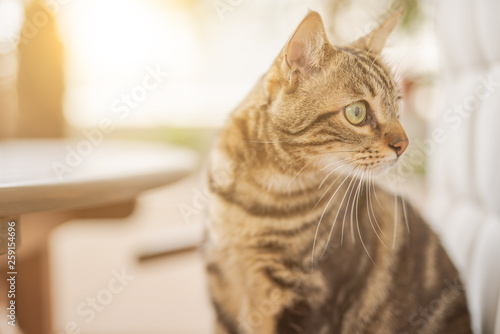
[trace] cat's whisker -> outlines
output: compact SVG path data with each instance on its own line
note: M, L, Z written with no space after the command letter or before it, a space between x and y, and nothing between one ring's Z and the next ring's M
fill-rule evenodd
M402 198L402 204L404 216L405 222L407 229L408 233L412 233L410 231L410 229L407 216L406 209L406 202L403 196Z
M404 196L402 196L402 205L405 222L408 233L410 233L410 230L407 216L406 209L406 201ZM405 186L406 185L402 182L402 178L398 170L398 183L400 183L404 188Z
M358 204L360 191L365 174L365 173L362 169L361 172L359 180L356 191L355 192L351 210L351 238L353 243L355 242L354 229L354 219L352 218L356 217L357 219L358 208ZM354 203L356 203L356 205L354 208ZM355 214L354 216L354 212L355 210Z
M276 143L280 143L285 141L263 141L251 140L247 142L256 143L271 144Z
M344 210L344 214L342 226L341 241L341 246L343 245L343 241L344 231L345 221L349 207L349 205L352 194L354 187L352 187L348 199L348 201L346 205L346 209ZM357 172L353 178L354 181L356 177L358 173ZM348 188L346 192L349 190Z
M314 254L317 238L321 224L321 222L325 214L327 209L338 191L340 190L342 186L349 177L354 171L354 170L348 175L347 175L339 186L335 191L326 205L319 220L314 239L313 243L312 252L311 263L313 269L314 266Z
M314 154L321 155L333 154L342 153L360 153L360 151L356 150L340 151L334 150L336 151L329 151L319 152L314 152ZM300 152L304 152L304 149L302 148L297 148L299 149L294 149L288 150L287 148L286 152L289 153ZM278 142L268 142L271 143L280 143ZM280 141L283 142L287 142L285 141Z
M373 215L375 222L375 223L377 227L380 231L384 238L386 237L384 232L382 228L380 226L376 217L373 206L372 193L370 188L369 197L370 195L369 202L370 200L371 211ZM375 191L375 185L373 177L373 173L372 172L371 179L371 185L373 188L374 193ZM379 203L380 205L380 202Z
M321 201L331 188L335 183L342 175L340 172L339 174L335 180L333 181L320 198L312 209L311 211L313 211ZM340 168L345 167L350 167L346 165L342 165L335 169L334 171ZM326 179L327 178L323 179L326 180ZM320 187L317 188L320 189Z
M329 236L326 242L326 244L323 251L321 255L321 257L323 257L326 251L332 235L334 227L343 204L345 200L347 194L352 183L355 179L355 177L353 177L347 188L341 201L335 217L331 228L329 234Z
M398 210L397 209L398 205L397 197L398 199L397 192L397 188L394 196L395 200L395 206L394 223L394 231L393 238L392 249L394 249L395 248L397 232L397 224L398 218L397 214Z
M298 176L300 173L304 171L306 167L312 163L314 161L310 160L312 161L307 162L291 180L287 185L288 188ZM360 159L357 159L349 161L351 159L349 158L345 158L328 165L322 168L321 171L333 165L334 165L345 162L346 161L353 162L358 160ZM331 175L335 170L333 170L333 171L329 173L321 183L318 189L320 189L325 181L326 181L327 177ZM338 153L351 152L358 152L356 151L341 151Z
M301 159L304 155L314 156L315 155L321 156L328 155L335 157L343 158L342 156L338 156L345 153L359 153L359 151L335 151L313 152L309 151L306 149L302 148L298 148L296 149L281 149L282 152L290 157L290 159L295 160Z
M334 170L327 175L320 184L318 188L319 189L320 189L326 180L336 169ZM363 159L364 158L350 159L346 158L348 159L344 159L344 161L349 161L347 162L352 163L359 160ZM347 166L347 164L344 165ZM332 163L335 164L337 163ZM321 169L322 170L325 168ZM331 163L330 165L332 165Z
M321 188L329 176L339 169L343 167L348 167L350 166L346 164L342 164L342 165L337 167L327 174L318 187L318 191ZM327 189L328 190L331 186ZM339 177L341 175L340 173ZM335 179L334 183L336 181ZM333 186L333 183L332 184Z
M351 219L350 229L351 231L351 239L353 243L355 243L354 230L354 204L356 201L358 195L358 191L361 184L361 180L363 179L360 179L357 186L354 196L352 204L350 217ZM363 174L363 172L361 172L360 176L364 175ZM357 211L357 206L356 209Z
M288 184L287 187L288 188L301 172L312 162L312 160L310 161L303 166L299 171L291 180Z
M370 259L372 263L375 263L368 250L364 242L360 231L358 215L358 204L360 196L360 194L364 185L363 180L365 175L363 172L363 176L362 174L360 182L360 186L358 189L358 195L356 201L356 222L358 233L360 240L361 243L365 251Z
M368 216L371 226L377 237L383 245L386 249L387 248L386 244L384 242L380 237L377 231L374 226L373 222L371 218L370 210L369 206L370 200L371 182L372 174L373 173L368 174L368 183L366 189L366 196L367 212ZM375 214L374 217L375 219Z
M320 171L324 171L323 170L328 168L329 167L343 162L349 160L349 158L344 158L346 159L342 159L338 161L336 161L332 163L327 165L320 169Z
M351 151L333 151L321 153L319 154L323 154L338 153L359 153L359 151L355 150Z
M374 183L373 187L375 198L380 207L384 210L384 208L379 200L376 190L375 183Z

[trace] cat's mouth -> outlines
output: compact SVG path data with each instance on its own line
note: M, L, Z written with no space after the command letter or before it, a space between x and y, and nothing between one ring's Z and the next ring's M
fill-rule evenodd
M359 169L368 172L372 173L375 175L384 173L390 169L398 163L400 159L401 155L398 155L392 152L388 154L379 154L379 151L371 151L373 152L368 152L357 157L354 157L353 162L355 169Z

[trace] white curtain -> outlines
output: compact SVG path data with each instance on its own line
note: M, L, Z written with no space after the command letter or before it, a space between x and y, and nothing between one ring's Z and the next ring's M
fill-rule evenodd
M491 333L500 334L500 50L500 0L441 0L437 2L436 25L442 53L442 64L443 102L441 115L434 122L431 132L445 134L436 137L435 148L429 152L429 163L431 194L429 202L429 219L441 235L444 243L460 271L466 287L475 333Z

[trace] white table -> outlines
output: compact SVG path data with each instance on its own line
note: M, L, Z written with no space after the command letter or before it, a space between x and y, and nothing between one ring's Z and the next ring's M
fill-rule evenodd
M134 206L121 204L132 204L138 193L176 181L194 171L197 165L197 157L192 151L171 146L122 141L105 141L96 145L85 139L80 141L54 140L20 140L0 142L0 254L7 252L9 223L16 226L15 250L18 262L13 270L8 269L6 256L1 257L0 267L8 271L19 271L17 285L18 293L16 297L18 319L25 333L50 333L50 297L48 279L48 259L47 238L51 228L69 219L82 216L95 216L104 215L119 216L128 215ZM42 241L30 255L26 255L26 265L23 266L23 251L33 250L34 236L38 236ZM21 231L19 225L24 215L29 219L29 226L22 226L27 238L19 237ZM39 216L35 213L47 211L55 213ZM50 227L32 232L45 224ZM44 266L43 270L32 268L35 266ZM29 277L40 274L47 277ZM90 210L103 207L108 209ZM31 261L32 256L39 260ZM24 273L19 272L24 267Z

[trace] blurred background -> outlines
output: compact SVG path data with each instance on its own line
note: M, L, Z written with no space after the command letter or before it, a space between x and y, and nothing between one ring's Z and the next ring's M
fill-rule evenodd
M86 0L54 0L38 1L2 0L0 4L1 26L0 36L2 97L2 136L78 136L83 128L96 127L103 118L112 118L118 126L113 136L131 136L143 139L180 141L193 146L206 142L200 139L206 131L220 126L231 110L246 94L260 75L265 72L307 10L314 9L323 13L333 44L341 44L372 30L380 20L401 8L405 8L404 21L390 40L386 56L401 77L400 82L411 92L430 91L438 68L431 15L433 6L431 1L380 1L375 4L368 1L286 1L202 0L177 1L173 0ZM431 116L429 105L416 104L411 107L413 113L424 119ZM159 81L152 80L145 88L143 82L151 71L163 74ZM194 135L184 135L195 128Z
M159 143L172 143L190 148L205 156L216 133L232 110L270 65L308 9L319 11L323 16L331 42L337 45L351 41L367 33L389 15L403 9L403 20L389 40L383 55L392 68L405 94L402 122L412 142L407 155L413 159L404 166L405 184L404 190L418 207L423 207L426 196L426 151L423 145L431 122L439 115L440 73L440 57L434 23L435 3L430 0L308 0L6 0L0 0L0 138L84 138L87 129L98 129L104 121L111 121L114 130L104 135L104 140L127 139ZM138 261L140 256L180 239L197 240L201 232L202 213L186 214L186 208L194 207L202 188L197 174L174 185L149 192L140 198L133 214L124 219L77 219L57 227L50 233L51 321L52 333L210 333L212 315L204 283L202 263L196 250ZM116 294L109 284L124 270L130 278ZM32 328L26 323L25 333L43 333Z

